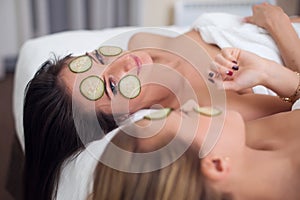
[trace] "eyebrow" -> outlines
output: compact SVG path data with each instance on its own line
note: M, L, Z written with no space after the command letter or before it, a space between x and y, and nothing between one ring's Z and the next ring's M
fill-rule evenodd
M86 51L85 55L92 59L94 62L97 62L97 60L87 52Z
M100 62L100 63L104 65L104 62L101 56L96 49L95 52L96 57Z

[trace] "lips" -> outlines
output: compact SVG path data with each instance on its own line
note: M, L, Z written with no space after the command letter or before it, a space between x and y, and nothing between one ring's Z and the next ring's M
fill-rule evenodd
M138 57L134 55L130 55L135 62L135 63L137 67L137 75L139 75L141 69L142 63L141 59Z

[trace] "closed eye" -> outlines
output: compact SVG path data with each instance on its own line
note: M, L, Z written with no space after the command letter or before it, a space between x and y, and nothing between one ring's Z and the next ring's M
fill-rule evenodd
M110 77L109 80L109 85L111 90L114 95L116 95L118 90L117 84L116 83L114 79Z
M102 56L97 52L99 51L95 50L95 54L97 59L100 63L104 65L104 62Z

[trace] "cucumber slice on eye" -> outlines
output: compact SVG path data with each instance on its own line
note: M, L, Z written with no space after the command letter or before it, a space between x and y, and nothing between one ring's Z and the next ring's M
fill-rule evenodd
M122 49L120 47L112 46L103 46L98 49L99 53L100 53L105 56L116 56L122 53Z
M211 107L207 106L209 107L201 107L197 106L199 107L194 107L194 111L195 111L203 115L208 116L216 116L221 114L222 112L222 111L216 108Z
M157 120L166 118L171 112L173 110L170 108L165 108L155 111L152 113L148 115L144 116L144 119L153 120Z
M81 73L86 71L90 69L92 65L92 59L90 57L86 56L82 56L78 57L73 60L69 63L69 69L73 72L77 73Z
M92 75L84 79L80 84L80 91L83 96L89 100L95 101L96 100L102 97L104 93L104 83L102 79L101 79L97 76Z
M137 76L133 75L126 75L119 81L118 86L119 92L126 98L131 99L135 98L139 95L141 90L141 86L140 81Z

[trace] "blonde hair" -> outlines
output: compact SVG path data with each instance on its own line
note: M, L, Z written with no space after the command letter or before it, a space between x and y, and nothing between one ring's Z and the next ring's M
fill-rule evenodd
M98 164L95 170L95 175L93 193L88 199L101 200L107 199L122 200L148 200L181 199L185 199L189 200L198 199L220 200L225 199L222 195L216 192L207 184L203 175L201 172L201 161L198 156L198 151L191 145L177 160L166 167L154 171L143 173L133 173L121 171L117 169L114 169L100 162ZM114 143L109 145L101 157L118 162L120 166L130 168L133 163L136 165L135 156L127 157L121 155L111 154L112 145L116 145L121 148L127 151L137 153L141 153L145 152L145 148L143 148L141 140L146 140L144 139L139 139L128 135L120 131L111 142ZM159 164L166 161L166 159L171 160L174 155L174 152L178 151L185 142L177 138L176 145L166 151L158 151L157 153L156 162ZM154 146L152 150L153 152L169 142L167 141L160 140L158 145ZM145 158L144 162L139 162L138 165L141 171L147 167L147 159ZM147 146L147 151L149 150Z

